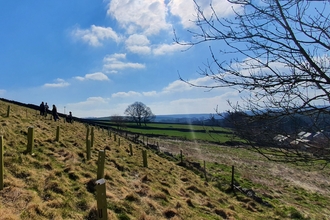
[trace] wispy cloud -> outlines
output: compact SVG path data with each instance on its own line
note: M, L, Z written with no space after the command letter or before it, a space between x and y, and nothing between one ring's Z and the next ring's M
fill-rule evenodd
M155 91L151 91L147 92L142 92L143 95L147 97L153 97L158 95L159 94Z
M162 89L162 93L172 93L185 91L190 90L193 88L186 83L180 80L175 80L177 81L172 82L167 86Z
M77 28L72 31L72 34L74 38L83 40L85 42L92 46L100 46L103 44L100 42L108 39L111 39L116 42L118 43L122 41L124 39L116 33L111 27L102 27L94 25L90 25L92 26L88 29L83 29Z
M104 73L100 72L94 72L96 73L87 74L83 77L78 76L74 78L81 81L88 80L104 81L109 81L109 79Z
M155 48L153 50L153 54L158 55L163 55L180 51L187 49L189 46L180 45L175 43L171 44L163 44L159 45Z
M106 72L114 70L124 69L129 68L137 69L141 69L145 68L145 65L140 63L125 62L126 58L126 54L119 54L115 53L117 54L107 55L108 56L104 57L103 62L104 63L103 68Z
M66 87L70 85L71 84L62 79L58 78L59 79L56 79L54 83L47 83L42 86L45 88L57 88Z
M6 92L6 90L2 89L0 89L0 95L4 95Z
M104 98L100 97L90 97L86 99L86 101L75 103L74 104L75 105L83 106L90 105L100 104L104 103L103 104L108 102L108 100ZM73 104L72 102L70 105L74 105Z
M112 98L120 98L135 97L140 97L141 95L141 93L133 91L128 91L130 92L119 92L112 94Z

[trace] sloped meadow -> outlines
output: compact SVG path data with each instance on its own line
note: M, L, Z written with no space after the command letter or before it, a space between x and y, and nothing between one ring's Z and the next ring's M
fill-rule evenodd
M207 168L209 172L208 182L200 173L180 164L180 160L169 159L162 154L146 148L143 144L136 144L122 136L113 133L94 126L94 142L91 151L91 159L87 161L86 150L86 132L89 125L77 122L65 123L62 117L60 121L54 122L50 115L43 117L35 110L0 101L0 134L3 138L4 151L3 156L4 168L3 188L0 192L0 219L98 219L96 198L95 183L97 179L97 162L99 150L105 150L105 171L107 210L109 219L138 219L142 220L165 219L292 219L296 217L313 219L317 217L324 218L329 217L329 212L325 213L326 207L322 208L329 200L329 186L325 181L327 196L320 196L314 200L319 202L320 208L309 212L304 212L304 206L300 205L301 200L310 196L308 191L300 190L303 195L296 195L296 205L281 204L281 191L269 191L266 200L272 203L273 207L268 207L258 203L244 194L235 194L229 191L228 179L230 163L243 164L247 171L240 174L239 178L249 183L251 187L263 182L272 181L276 184L279 180L258 179L252 172L253 168L244 163L245 158L239 159L239 153L231 159L222 154L223 164L215 161L217 148L208 148L203 159L200 154L195 154L195 160L207 160ZM32 154L26 152L28 131L29 126L34 128L34 138ZM142 150L147 150L148 167L143 167ZM172 150L185 149L190 146L175 146L171 142ZM56 140L56 134L59 127L59 140ZM8 105L11 112L7 118ZM129 151L132 144L133 156ZM286 187L296 187L289 185L286 181ZM163 147L168 143L164 139ZM320 194L310 193L315 196Z

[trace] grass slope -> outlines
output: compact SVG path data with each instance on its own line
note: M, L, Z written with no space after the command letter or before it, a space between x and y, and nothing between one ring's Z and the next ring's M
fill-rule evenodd
M95 183L96 179L98 151L106 148L106 157L105 174L107 193L107 205L109 219L119 220L136 219L144 220L181 219L320 219L327 219L330 215L327 205L329 201L329 182L322 182L325 189L322 194L296 186L289 181L281 182L281 174L270 180L267 172L262 167L267 165L261 161L254 165L250 159L257 156L250 154L245 154L243 150L208 146L197 146L192 143L188 144L183 142L168 142L164 140L160 144L163 148L174 152L183 149L185 154L199 161L207 159L206 163L210 181L206 182L202 175L179 165L177 161L165 159L152 151L148 150L148 168L143 167L141 150L146 149L141 145L133 145L133 157L129 153L129 146L131 142L120 136L114 142L114 135L109 136L108 132L94 128L95 137L91 160L86 161L85 143L86 133L86 125L80 123L68 124L63 121L55 122L47 118L42 118L33 110L11 104L11 111L10 116L6 117L8 103L0 101L0 133L3 137L5 150L4 157L4 189L0 191L0 219L97 219L96 214ZM258 192L267 197L268 201L273 204L275 208L268 208L241 194L226 193L230 176L230 168L234 161L238 168L237 179L249 187L258 186L262 189ZM27 142L27 131L30 126L34 126L34 155L25 154ZM60 127L60 141L55 141L57 125ZM275 169L272 164L268 163L267 169ZM290 172L294 172L291 168L283 167ZM306 171L306 175L314 175ZM278 189L278 183L283 187ZM292 199L285 200L294 195ZM120 137L120 146L118 142Z

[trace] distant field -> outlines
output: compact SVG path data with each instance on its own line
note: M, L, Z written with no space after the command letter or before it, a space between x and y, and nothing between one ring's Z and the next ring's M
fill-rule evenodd
M234 141L232 140L238 141L239 139L233 137L233 133L230 129L219 127L205 126L199 125L179 124L175 124L169 123L171 124L161 123L148 123L147 126L137 126L133 123L126 123L120 127L120 129L126 131L139 134L153 136L165 136L173 138L188 140L198 140L203 141L218 142L223 143L229 141ZM111 123L107 123L103 121L95 121L96 124L100 124L104 126L105 125L113 128L117 128L117 126Z

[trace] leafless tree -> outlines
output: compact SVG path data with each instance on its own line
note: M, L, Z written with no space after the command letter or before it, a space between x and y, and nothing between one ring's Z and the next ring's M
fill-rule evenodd
M182 80L194 86L212 89L224 87L231 87L238 90L242 96L242 102L234 103L228 102L232 108L229 112L235 132L266 157L273 160L292 161L306 161L321 160L326 163L330 161L329 135L330 99L330 53L330 5L329 1L277 0L263 0L259 1L247 0L228 0L233 6L233 16L228 18L222 18L210 4L212 15L207 16L195 0L197 15L196 19L197 31L189 30L193 38L189 43L182 41L176 36L176 43L192 46L212 41L216 41L225 45L219 50L210 47L211 60L206 63L204 68L200 68L200 74L213 80L214 85L196 85L182 78ZM313 134L322 133L322 141L309 140L305 142L298 134L304 131L308 131ZM287 127L289 121L294 122L298 118L306 122L304 127L301 123ZM265 146L273 147L265 150ZM283 137L280 141L277 137ZM238 121L236 116L240 116Z
M142 122L146 125L147 122L149 122L155 117L152 112L151 109L141 102L136 102L130 105L129 105L125 111L125 115L129 116L130 120L134 121L137 125L141 126Z
M154 120L156 116L154 115L149 107L146 107L144 111L143 112L142 116L143 120L143 122L145 125L146 127L146 123L147 123Z
M114 123L117 127L118 130L124 126L125 122L125 118L126 117L122 116L115 114L116 115L112 115L110 119L110 121Z

